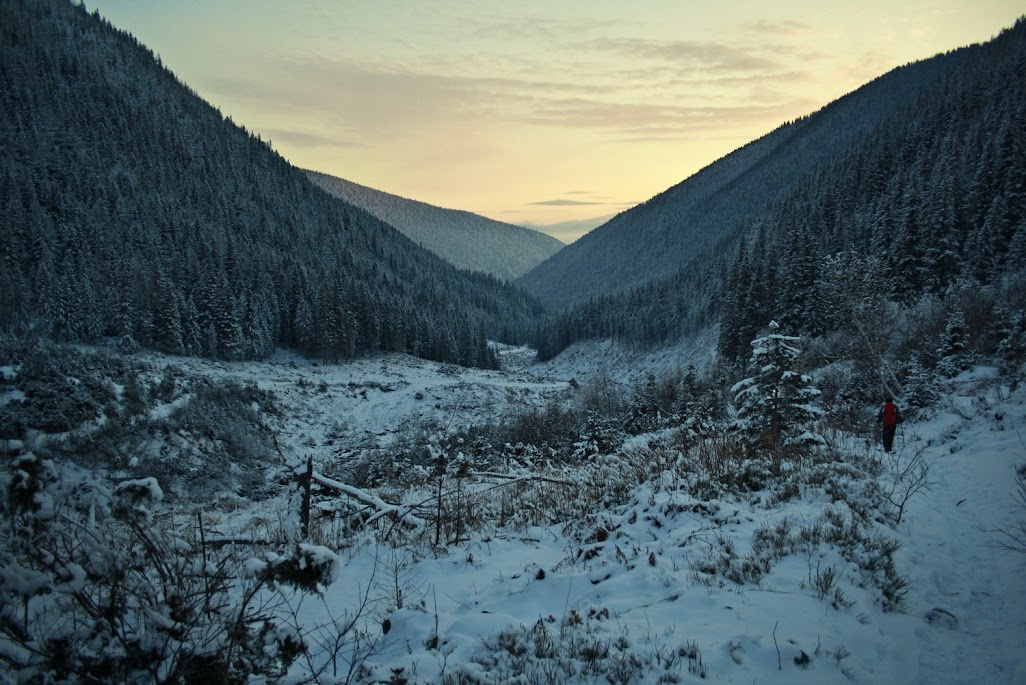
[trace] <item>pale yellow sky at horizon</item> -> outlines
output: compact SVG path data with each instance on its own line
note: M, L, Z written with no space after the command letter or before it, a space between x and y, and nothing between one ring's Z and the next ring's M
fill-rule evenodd
M812 112L895 67L992 37L1026 13L1022 4L1005 0L828 3L805 0L700 2L523 0L519 2L437 0L433 2L296 0L286 3L263 0L92 0L85 4L150 47L182 80L233 120L262 135L290 162L408 198L521 224L549 224L611 214L654 196L726 154L788 121Z

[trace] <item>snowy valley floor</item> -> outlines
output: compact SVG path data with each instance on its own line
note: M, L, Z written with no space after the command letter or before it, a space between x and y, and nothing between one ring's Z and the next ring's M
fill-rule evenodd
M761 488L720 488L677 451L682 443L674 428L631 438L617 455L595 457L584 467L546 470L556 483L530 482L521 468L522 488L492 473L466 479L466 492L480 493L479 523L457 543L435 546L426 515L404 536L399 522L352 531L337 519L316 520L314 541L337 551L343 567L322 595L295 600L289 620L298 623L312 654L293 665L294 682L306 682L313 669L324 683L541 685L551 683L827 683L1026 683L1026 554L1005 549L1001 530L1017 530L1026 514L1016 496L1026 459L1026 385L1012 389L992 368L982 367L954 379L940 405L900 428L893 462L876 446L835 435L850 463L822 458ZM278 434L280 452L298 464L312 456L319 471L345 473L344 465L360 454L387 460L391 442L425 420L440 430L513 416L524 410L570 401L593 369L531 364L527 349L506 349L504 372L463 370L395 355L332 367L284 354L267 364L226 364L152 356L154 372L177 365L196 377L256 384L276 396L277 409L264 417ZM254 505L236 497L223 511L203 510L209 536L243 537L273 530L287 506L284 495ZM889 487L874 487L910 464L929 467L928 479L906 498ZM430 503L431 490L413 488L368 492L381 500ZM544 525L501 525L501 519L548 520ZM138 468L157 467L155 451L141 456ZM339 638L337 629L359 612L354 629ZM878 482L867 479L867 472L882 465ZM502 493L519 493L519 498L496 504ZM893 503L905 504L897 523ZM244 548L258 558L262 548Z
M376 682L547 683L551 682L898 683L1026 683L1026 555L1002 549L998 529L1015 527L1026 513L1016 504L1017 470L1026 460L1026 389L1011 390L996 381L992 370L982 369L955 380L956 392L926 421L904 424L896 442L901 460L917 455L930 464L929 487L910 496L901 523L864 530L865 540L893 539L901 544L895 556L897 573L908 580L899 609L886 611L880 575L853 560L873 556L867 547L851 546L842 555L837 544L801 543L802 529L841 530L853 520L846 504L817 490L771 505L768 492L742 498L696 498L665 476L633 490L629 505L582 513L579 521L517 532L501 531L435 552L423 546L394 549L367 534L344 553L345 569L320 602L305 603L301 617L309 626L340 617L370 596L373 610L367 633L376 643L359 679ZM723 577L747 559L757 536L779 546L778 554L767 553L757 582L738 583ZM524 375L487 381L508 395L531 383ZM525 397L559 393L562 383L540 382ZM373 422L353 405L353 424ZM842 480L829 487L862 487ZM407 381L410 394L418 381Z

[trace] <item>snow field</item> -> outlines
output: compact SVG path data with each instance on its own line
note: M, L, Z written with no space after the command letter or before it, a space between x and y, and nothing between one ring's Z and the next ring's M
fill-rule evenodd
M517 677L544 678L538 682L590 682L620 673L637 683L718 681L733 683L798 683L899 682L904 683L1023 682L1026 666L1020 647L1026 634L1024 556L1000 549L993 532L1025 514L1014 505L1015 468L1026 456L1021 438L1026 421L1022 388L1013 393L984 374L944 409L922 424L905 423L897 443L909 456L916 447L931 463L930 488L912 496L899 526L867 522L865 533L902 543L895 555L897 569L909 582L899 611L889 611L870 573L834 545L822 542L773 557L759 581L738 583L715 571L719 559L732 556L735 568L752 550L755 536L789 522L791 534L823 521L828 510L841 522L852 515L847 505L809 487L801 498L768 505L767 493L704 503L651 482L634 489L631 503L603 512L583 512L580 521L485 537L435 553L423 548L406 550L401 569L389 571L379 560L389 554L385 545L368 543L354 552L340 581L326 590L326 606L351 606L356 588L368 578L399 574L407 585L403 608L383 597L374 622L389 621L389 631L380 635L379 649L366 663L371 681L399 673L413 682L521 682ZM827 590L816 584L831 572L835 578ZM596 644L605 656L594 660Z
M888 463L881 451L854 440L751 491L733 485L713 487L697 461L674 456L674 429L630 438L618 454L593 457L579 467L545 472L564 484L526 486L517 507L540 510L505 527L493 519L504 481L485 475L466 479L467 492L481 499L480 522L455 543L434 547L428 521L398 537L387 517L355 534L343 520L316 520L310 562L330 561L336 579L315 596L294 594L287 619L307 641L311 657L294 663L291 681L324 667L322 682L495 683L662 683L711 681L729 683L1026 683L1026 556L1003 548L998 530L1014 528L1026 513L1014 498L1026 456L1026 387L1012 387L992 369L980 368L951 380L943 403L898 430L896 465L918 457L930 466L928 485L909 496L900 521L871 485L870 464ZM319 471L358 453L387 458L395 437L425 419L440 430L514 415L525 408L571 400L570 377L586 383L590 374L564 363L557 380L546 376L554 367L529 364L525 349L506 349L507 371L465 371L397 355L327 367L283 354L272 364L226 364L153 357L156 370L176 365L215 384L221 379L248 382L273 392L279 409L263 416L281 438L282 453L298 460L312 455ZM287 507L285 494L271 501L223 500L231 508L204 510L208 533L272 538ZM367 493L381 501L430 502L430 483ZM155 500L162 484L143 476L129 483ZM254 547L251 575L273 561ZM335 638L348 626L355 627L340 644ZM537 525L558 509L561 518Z

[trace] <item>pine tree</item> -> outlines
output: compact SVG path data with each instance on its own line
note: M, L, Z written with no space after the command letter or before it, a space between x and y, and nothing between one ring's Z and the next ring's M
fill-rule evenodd
M938 370L944 375L950 378L969 367L970 359L967 347L967 327L964 315L961 310L956 308L949 315L940 347L936 351L939 359L938 364Z
M315 338L316 330L312 307L310 305L309 301L305 295L301 295L295 307L295 315L292 324L293 334L293 338L292 342L302 351L308 351L310 343Z
M800 455L814 445L825 443L823 437L812 432L813 424L823 413L818 404L819 391L813 384L812 378L795 370L800 351L795 345L801 338L779 334L779 324L772 320L769 325L770 333L751 341L753 350L750 365L753 375L735 384L731 389L738 407L735 427L744 438L750 451L770 455L777 464L782 457Z
M1013 369L1026 360L1026 312L1020 311L1009 311L1003 307L996 313L999 343L996 351L1006 365Z
M749 287L750 278L746 251L742 249L735 262L726 283L722 313L720 317L720 326L717 350L720 357L731 363L735 362L740 354L740 346L739 335L742 323L743 312L744 290Z

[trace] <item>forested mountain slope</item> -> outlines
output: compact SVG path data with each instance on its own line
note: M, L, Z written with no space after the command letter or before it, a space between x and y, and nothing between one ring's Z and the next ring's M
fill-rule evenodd
M497 221L467 211L447 209L383 192L340 178L314 171L308 171L309 178L330 193L356 206L361 207L400 231L412 240L460 268L484 272L504 280L517 278L560 250L564 245L556 239L533 229Z
M542 357L553 356L573 341L589 338L614 338L637 344L662 344L720 321L720 353L728 360L744 359L754 333L775 317L793 332L820 335L843 329L862 337L853 326L888 303L909 308L924 298L944 299L948 292L977 293L985 300L1002 302L1004 323L991 320L988 325L1021 325L1026 257L1026 24L1022 20L989 43L959 50L895 72L880 81L908 82L918 96L884 116L870 107L875 125L812 172L805 173L758 212L751 211L730 230L704 238L714 247L670 276L619 295L604 296L572 307L549 321L537 338ZM946 311L945 316L968 315L979 331L991 310L978 307L976 312ZM772 134L758 146L797 126L815 126L835 105L818 114ZM778 168L775 155L760 162L764 168ZM909 78L914 73L931 75L927 83ZM847 98L849 107L863 90ZM596 230L613 231L613 224Z
M662 280L681 269L702 268L717 255L716 246L758 218L802 180L816 174L838 156L861 142L881 121L916 100L920 91L961 62L957 55L945 55L897 69L807 117L789 123L717 161L686 180L600 226L519 279L518 283L553 309L593 297L618 293L642 284Z
M365 211L328 195L251 133L227 119L184 85L134 38L66 0L5 0L0 6L0 129L3 138L0 179L4 226L0 240L0 331L40 334L64 341L90 341L109 336L171 352L233 359L262 357L281 344L333 360L376 350L406 351L429 358L475 365L494 364L484 337L517 341L538 310L535 302L492 277L457 270Z

